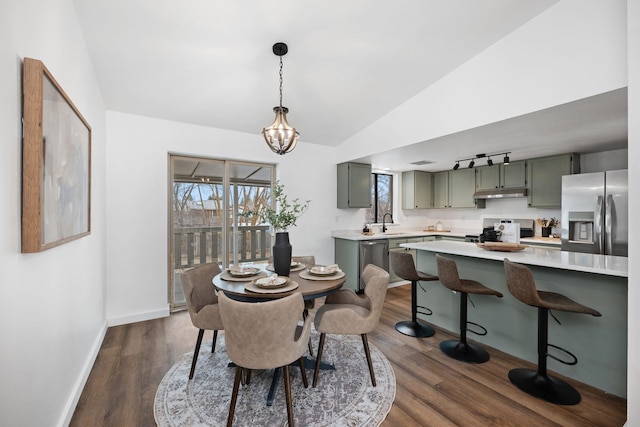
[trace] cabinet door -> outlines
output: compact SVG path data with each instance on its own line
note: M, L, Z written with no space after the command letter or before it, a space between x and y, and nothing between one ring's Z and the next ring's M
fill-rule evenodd
M438 172L433 174L433 208L444 208L448 207L449 203L449 171L444 171L442 172Z
M467 168L462 170L450 171L449 182L449 193L450 207L475 207L476 205L473 196L475 189L475 170Z
M432 173L421 171L408 171L402 173L402 205L403 209L417 209L432 208Z
M501 188L526 188L526 161L518 161L516 162L511 162L507 165L501 164Z
M334 241L334 262L340 266L341 270L345 273L346 281L343 287L357 291L360 278L359 275L359 242L343 239L336 238Z
M528 161L528 184L529 186L528 205L532 207L560 208L561 202L562 176L579 172L579 159L577 155L573 154L562 155L533 159Z
M355 163L344 163L338 165L337 172L337 208L371 208L371 165Z
M487 190L491 190L499 188L500 184L500 169L501 165L496 164L491 166L483 166L475 168L476 176L476 189L479 191Z

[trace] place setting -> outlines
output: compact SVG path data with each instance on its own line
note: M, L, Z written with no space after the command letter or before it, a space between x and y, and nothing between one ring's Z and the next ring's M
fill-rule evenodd
M300 271L299 276L301 278L309 280L334 280L339 279L345 276L345 273L341 270L337 264L333 264L328 266L316 265L304 270Z
M276 273L267 277L256 278L245 284L245 290L252 292L266 294L276 294L293 291L299 287L298 283L285 276L278 276Z
M256 279L263 278L267 276L266 272L260 268L252 266L248 266L236 264L233 264L227 269L221 273L220 277L222 280L234 282L244 282L251 281Z
M299 262L295 261L291 261L290 272L296 272L301 271L307 268L306 264ZM275 271L273 263L271 263L267 265L266 270L273 272Z

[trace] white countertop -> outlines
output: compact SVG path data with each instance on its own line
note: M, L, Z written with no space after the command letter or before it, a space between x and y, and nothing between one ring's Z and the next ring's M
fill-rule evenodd
M485 250L473 244L462 242L439 240L433 241L401 244L402 247L446 254L458 255L490 260L503 261L505 257L514 262L530 265L605 275L623 277L628 277L628 257L600 255L562 251L540 247L528 247L521 251L515 252L502 252Z
M365 240L403 238L417 237L434 236L438 236L463 237L467 234L478 234L477 230L475 231L464 230L438 231L399 230L395 230L391 227L386 233L378 232L372 235L365 235L358 231L348 230L344 230L332 231L331 236L334 238L338 238L348 240Z

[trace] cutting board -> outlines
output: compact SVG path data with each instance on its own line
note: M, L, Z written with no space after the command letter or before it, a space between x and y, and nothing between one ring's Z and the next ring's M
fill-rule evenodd
M527 245L518 244L506 242L487 242L483 243L477 243L476 245L481 248L487 250L494 251L509 252L520 251L526 249Z
M425 232L436 233L447 232L451 232L451 230L432 230L424 229L421 231Z

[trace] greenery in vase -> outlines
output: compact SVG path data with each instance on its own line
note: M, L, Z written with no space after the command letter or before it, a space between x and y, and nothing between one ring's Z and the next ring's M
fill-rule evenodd
M538 224L539 224L543 227L552 227L550 228L556 227L560 222L555 218L553 217L548 220L546 218L538 219L537 220Z
M255 216L259 218L262 223L269 223L273 228L274 232L285 232L291 227L295 226L297 220L308 208L310 200L302 202L297 198L289 202L287 195L284 192L284 186L277 180L272 194L276 203L276 209L273 209L270 204L265 203L257 205L254 210L249 210L239 214L242 217L250 217Z

